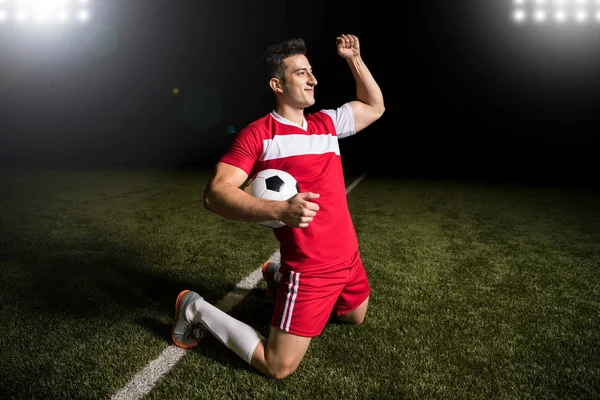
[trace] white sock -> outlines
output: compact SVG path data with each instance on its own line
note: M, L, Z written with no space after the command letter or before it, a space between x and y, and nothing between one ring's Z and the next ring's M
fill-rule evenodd
M210 332L226 346L233 351L240 357L250 364L253 353L256 347L264 338L260 333L248 325L232 317L226 313L200 298L190 305L186 312L188 317L190 317L194 323L200 323L206 327Z

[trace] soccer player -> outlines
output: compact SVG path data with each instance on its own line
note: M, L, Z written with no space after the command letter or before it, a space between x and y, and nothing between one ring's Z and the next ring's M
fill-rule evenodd
M314 105L317 81L306 55L304 39L292 39L270 46L264 54L270 79L269 84L277 102L274 110L241 130L230 148L220 159L204 193L204 207L214 213L228 219L255 223L268 220L281 220L286 226L272 229L280 244L281 264L267 262L263 267L263 274L269 290L276 285L274 310L267 340L256 330L206 302L199 294L189 290L182 291L176 301L176 312L172 335L175 344L185 349L198 345L198 327L208 330L226 346L264 375L277 379L283 379L295 371L306 353L312 338L319 336L332 314L345 323L360 324L365 320L371 288L359 252L357 238L348 208L338 140L359 132L380 118L384 112L384 102L381 90L361 57L359 40L355 35L344 34L336 39L337 53L346 60L356 84L356 99L336 109L326 109L305 115L305 108ZM296 178L301 192L286 201L270 201L252 197L241 188L249 177L266 168L282 169Z

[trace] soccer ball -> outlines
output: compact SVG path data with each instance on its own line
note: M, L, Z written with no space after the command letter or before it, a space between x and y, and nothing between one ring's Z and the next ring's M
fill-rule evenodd
M287 172L276 169L266 169L257 173L255 177L247 184L245 191L255 197L270 200L284 201L299 193L299 187L295 178ZM283 222L276 220L260 222L259 224L266 227L277 228L284 226Z

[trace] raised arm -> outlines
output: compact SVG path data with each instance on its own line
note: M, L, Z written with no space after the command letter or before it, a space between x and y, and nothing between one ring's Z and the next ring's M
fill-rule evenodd
M356 83L356 100L349 103L354 113L354 120L355 132L358 132L371 124L383 115L385 109L382 91L364 62L361 57L360 52L360 44L357 36L344 34L336 39L337 53L346 60L349 66Z

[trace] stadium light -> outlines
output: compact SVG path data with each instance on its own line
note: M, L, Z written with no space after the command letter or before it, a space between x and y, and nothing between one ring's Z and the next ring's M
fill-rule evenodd
M517 23L524 23L530 21L538 23L549 21L559 24L570 23L575 23L578 25L585 25L586 22L593 20L600 24L600 0L512 0L513 7L512 16L513 21Z
M38 24L62 24L73 21L84 23L90 20L89 5L89 0L0 0L0 23L5 24L12 22L21 23L32 22Z
M88 12L84 10L78 12L78 20L84 22L88 21L89 17Z
M513 18L516 22L520 23L525 21L526 17L526 13L522 9L518 9L513 11Z
M561 9L557 9L559 10L556 10L554 16L554 20L559 23L561 23L565 22L567 17L565 11Z
M586 22L587 20L587 14L585 11L585 10L580 9L576 11L575 16L575 20L580 23Z
M547 17L545 10L536 10L534 14L534 18L536 22L541 23L546 21Z

